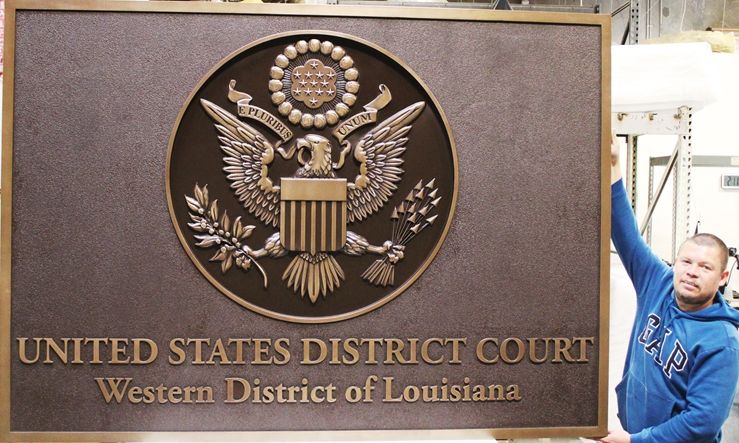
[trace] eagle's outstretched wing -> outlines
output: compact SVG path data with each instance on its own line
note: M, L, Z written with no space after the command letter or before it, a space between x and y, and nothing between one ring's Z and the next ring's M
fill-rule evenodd
M219 134L218 138L224 155L224 162L227 166L223 168L238 199L248 211L267 225L277 226L279 218L279 186L274 186L268 176L269 166L274 158L274 148L259 131L242 122L238 118L211 102L201 99L202 106L212 119Z
M412 124L425 108L425 102L418 102L401 110L378 125L365 135L356 146L354 152L354 157L360 164L360 173L354 181L348 184L347 205L349 222L360 221L377 211L387 202L397 188L396 182L400 181L400 175L404 172L401 167L403 162L402 155L406 149L408 139L407 135L412 128Z

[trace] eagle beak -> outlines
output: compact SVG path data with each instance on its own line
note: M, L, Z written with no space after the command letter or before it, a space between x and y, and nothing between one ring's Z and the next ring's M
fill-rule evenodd
M300 138L296 140L296 145L298 149L307 148L305 147L310 147L310 143L306 140L304 138Z
M306 162L303 158L303 155L304 149L310 149L311 145L308 141L303 138L300 138L296 140L296 144L298 157L298 161L301 166L306 164Z

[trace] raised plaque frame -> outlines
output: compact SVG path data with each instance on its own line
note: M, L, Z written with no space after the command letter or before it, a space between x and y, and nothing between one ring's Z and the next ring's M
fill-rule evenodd
M609 261L610 213L609 159L610 133L610 18L603 15L585 15L432 8L367 7L359 6L267 5L231 4L191 2L127 2L10 0L6 4L6 23L3 116L2 191L2 248L0 252L0 324L2 335L0 346L0 439L10 441L143 441L155 439L159 441L306 440L370 440L383 439L510 438L589 436L605 434L607 429L608 373ZM416 20L457 21L591 26L599 29L601 53L600 86L600 140L601 144L600 167L600 259L598 349L597 426L455 429L292 431L166 432L56 432L14 431L11 427L11 355L13 338L11 334L11 264L13 253L11 246L13 189L13 170L14 94L16 54L16 12L21 11L41 11L91 11L116 13L237 14L271 16L298 16L388 18Z

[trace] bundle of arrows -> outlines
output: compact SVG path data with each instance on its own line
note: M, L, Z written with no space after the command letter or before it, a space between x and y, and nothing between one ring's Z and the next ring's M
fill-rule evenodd
M419 181L416 185L408 194L403 201L394 208L391 216L392 222L392 248L398 252L374 261L362 275L363 279L377 286L386 286L394 284L395 265L403 258L403 251L406 245L422 231L433 224L439 214L430 215L436 209L442 197L437 196L438 188L435 188L435 179L433 179L423 186L423 180Z

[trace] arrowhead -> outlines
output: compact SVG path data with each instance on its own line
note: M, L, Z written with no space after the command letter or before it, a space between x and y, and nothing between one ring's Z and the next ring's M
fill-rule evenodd
M423 188L423 184L421 179L414 188L414 190L418 191L422 189Z
M442 198L443 197L438 197L430 203L432 206L437 207L439 202Z
M433 189L435 183L435 179L434 177L426 186L426 188L431 189Z
M434 215L434 216L427 219L425 220L430 224L428 225L432 225L437 218L438 217L438 213L437 215Z

